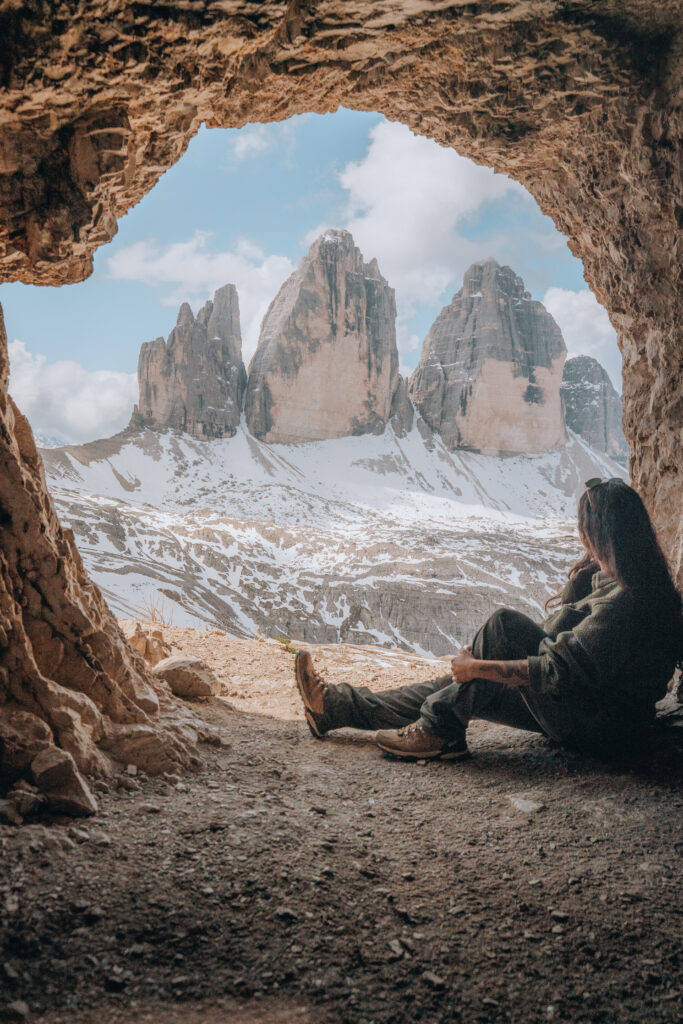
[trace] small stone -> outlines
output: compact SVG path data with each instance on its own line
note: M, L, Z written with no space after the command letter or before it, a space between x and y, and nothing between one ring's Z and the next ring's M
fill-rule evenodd
M403 957L405 952L401 943L398 939L391 939L387 944L393 955L393 959L397 959Z
M544 809L545 805L541 801L536 801L520 796L509 796L508 799L515 809L527 814L534 814Z
M111 975L105 979L105 990L109 992L120 992L124 990L127 984L127 980L123 977L118 975Z
M287 920L292 921L298 920L298 914L290 908L286 907L280 907L275 910L275 916L283 920Z
M565 929L562 924L557 924L552 927L551 932L557 935L564 933Z
M311 811L321 816L326 816L328 812L326 807L318 805L310 807Z
M162 811L160 805L155 803L150 802L141 804L139 809L144 813L153 814L158 814Z
M439 989L443 988L445 985L445 980L434 972L428 970L421 973L422 980L434 988Z
M40 791L45 794L51 808L59 812L74 816L88 816L97 812L97 804L85 781L78 770L71 754L57 747L46 747L31 761L31 770L36 784Z
M68 834L75 842L80 843L87 842L90 838L90 834L86 830L71 826L68 830Z
M106 917L106 912L101 906L93 906L87 908L84 912L84 921L89 924L94 924Z
M28 1004L22 1000L17 1000L8 1004L0 1009L0 1020L7 1022L15 1022L28 1020L30 1015L30 1010Z
M3 964L3 971L6 978L10 981L16 981L19 977L18 973L8 961Z
M125 774L131 777L137 776L138 772L137 765L133 764L128 764L125 770Z
M569 914L566 912L558 909L554 909L550 911L550 916L557 921L564 922L569 920Z
M214 888L210 886L207 886L203 888L202 887L201 891L203 895L208 896L212 896L214 893Z
M21 825L23 821L22 817L13 801L6 799L0 799L0 823L12 825Z

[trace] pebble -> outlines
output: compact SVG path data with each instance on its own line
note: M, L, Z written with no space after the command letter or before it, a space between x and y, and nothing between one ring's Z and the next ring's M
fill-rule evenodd
M153 803L144 803L140 805L140 810L145 813L152 814L158 814L161 812L161 808L159 804Z
M401 943L398 939L392 939L387 943L388 947L394 955L395 958L399 958L403 957L404 953L403 947Z
M443 978L431 971L428 970L423 972L421 976L423 981L424 981L433 987L439 989L445 987L445 981Z
M0 1020L8 1022L25 1021L29 1019L30 1011L28 1004L21 1000L17 1000L8 1004L0 1009Z
M508 799L515 809L527 814L534 814L544 809L545 804L539 801L535 801L521 796L509 796Z
M551 909L550 916L557 921L561 921L561 922L569 920L569 915L567 912L557 909Z

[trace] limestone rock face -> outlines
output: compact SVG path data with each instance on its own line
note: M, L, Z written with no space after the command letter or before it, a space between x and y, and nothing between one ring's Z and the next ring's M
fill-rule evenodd
M405 437L413 428L415 412L414 407L410 398L408 381L399 375L397 388L394 393L391 410L391 422L394 430L398 437Z
M595 449L606 453L615 460L624 461L628 455L628 447L621 424L622 416L622 405L620 396L613 386L606 371L596 359L582 355L567 360L565 364L561 391L565 406L565 417L567 426L582 437Z
M396 348L394 291L380 273L376 259L366 264L349 231L328 231L311 246L308 254L280 290L263 320L258 346L250 366L245 409L248 426L254 435L268 442L299 442L381 432L392 414L392 400L398 384L398 353Z
M138 364L139 404L134 414L134 422L159 428L169 427L186 432L199 439L209 439L234 435L240 420L240 413L246 380L246 374L242 358L238 295L234 285L227 284L216 291L213 300L206 303L195 318L188 303L181 304L176 325L166 342L161 337L142 345Z
M490 454L537 452L559 448L566 440L560 391L566 349L559 327L541 303L532 301L521 279L509 268L490 260L472 265L465 274L462 288L441 312L426 336L418 366L411 378L410 387L413 402L429 426L439 433L449 448L465 447Z

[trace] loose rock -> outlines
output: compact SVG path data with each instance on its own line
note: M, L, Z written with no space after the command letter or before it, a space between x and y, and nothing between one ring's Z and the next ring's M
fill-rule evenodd
M154 675L168 683L174 695L187 699L199 697L215 696L221 693L221 684L206 663L197 658L175 655L158 662L153 671Z

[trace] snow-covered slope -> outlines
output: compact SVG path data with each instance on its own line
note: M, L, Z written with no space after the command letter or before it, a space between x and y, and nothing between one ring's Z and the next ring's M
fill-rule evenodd
M473 630L497 606L509 604L540 618L542 602L578 552L574 521L577 497L587 477L623 475L622 468L595 452L574 434L566 447L552 453L504 458L447 450L420 420L408 437L398 438L389 426L381 436L368 435L297 445L264 445L241 428L234 438L205 442L168 432L128 431L103 441L43 452L50 485L63 521L72 527L86 565L118 614L139 614L162 597L176 624L212 623L238 634L284 635L306 640L388 643L438 655L471 638Z

